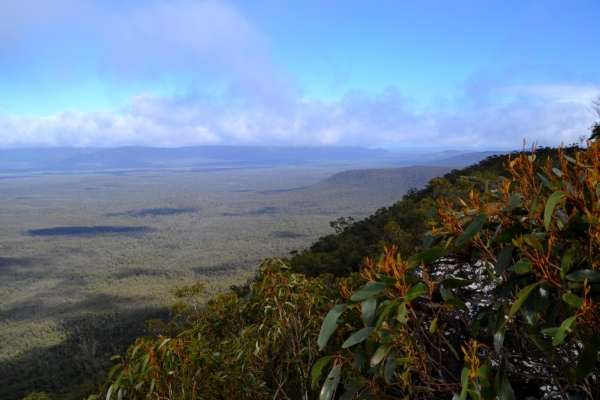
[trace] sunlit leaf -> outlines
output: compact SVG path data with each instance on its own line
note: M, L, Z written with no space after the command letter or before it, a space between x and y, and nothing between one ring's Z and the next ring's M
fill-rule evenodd
M336 364L332 369L328 375L324 384L320 392L319 400L328 400L332 399L334 395L340 380L341 368L341 364Z
M578 296L574 294L569 293L562 295L562 298L565 302L573 307L578 308L582 307L584 303L582 299Z
M389 344L385 344L378 348L374 355L372 357L370 361L370 363L371 367L372 367L380 363L386 356L390 350L392 345L391 343L387 343Z
M566 197L566 193L563 191L558 191L553 193L548 199L545 209L544 214L544 225L547 231L550 225L551 219L555 208L558 202Z
M556 334L551 345L556 346L562 342L567 335L576 319L576 316L573 316L564 321L558 329Z
M312 388L316 387L316 385L322 374L322 370L334 357L330 356L326 356L318 360L314 365L311 371L312 379Z

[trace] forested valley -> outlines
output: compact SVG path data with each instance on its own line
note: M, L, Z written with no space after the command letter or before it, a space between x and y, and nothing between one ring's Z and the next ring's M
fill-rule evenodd
M211 399L252 398L316 399L550 399L594 399L599 397L600 303L600 273L597 269L600 258L600 144L592 139L585 147L531 148L505 156L492 156L472 166L432 178L425 187L407 190L396 203L378 208L370 217L339 208L327 215L334 233L320 234L317 240L262 259L258 271L247 267L241 281L227 282L215 289L211 281L171 277L181 284L169 293L176 297L168 311L149 317L155 310L149 307L114 317L120 319L142 314L148 318L145 331L116 352L104 347L102 354L112 354L110 361L89 352L90 346L85 340L64 342L64 350L79 350L65 356L65 366L97 367L79 387L59 387L32 391L27 399L77 398L89 391L89 399ZM349 190L336 182L347 179L343 173L312 187L319 188L311 196L326 193L319 185ZM276 205L260 208L260 215L280 210ZM390 186L373 187L374 192L386 193ZM291 236L298 230L277 228ZM114 330L109 333L118 340L124 337ZM229 255L227 247L215 251Z
M201 283L205 288L195 299L201 307L211 298L254 277L258 260L266 255L286 256L292 250L305 248L320 237L334 231L328 223L342 214L361 220L379 206L391 203L412 187L425 185L429 179L447 172L449 167L419 167L358 170L343 172L349 165L327 164L268 167L244 166L195 169L124 169L95 172L68 171L63 173L28 171L3 173L0 180L0 281L0 399L21 399L30 392L53 393L56 399L80 399L88 396L104 381L110 362L108 355L125 352L128 346L145 333L145 320L168 319L175 288Z

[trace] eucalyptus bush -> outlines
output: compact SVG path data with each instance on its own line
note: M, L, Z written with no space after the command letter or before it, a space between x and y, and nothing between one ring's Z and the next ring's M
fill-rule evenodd
M430 239L434 247L405 260L390 249L376 262L370 260L361 274L367 282L360 290L346 293L347 302L331 309L323 322L318 344L323 348L333 334L344 341L340 349L318 361L313 369L313 383L318 383L328 371L318 397L325 400L333 398L341 383L346 387L340 399L363 398L395 398L512 399L529 395L548 398L595 398L599 397L600 299L600 229L600 142L588 142L588 148L569 157L559 147L557 159L536 160L535 151L508 158L505 167L511 176L480 194L472 192L468 199L442 200L431 225ZM472 250L472 261L468 264L452 256Z
M204 399L271 398L307 399L313 395L310 386L310 370L318 356L316 343L322 317L334 303L331 291L321 280L290 272L288 264L278 258L263 260L257 277L252 283L248 295L242 300L233 292L218 295L203 308L190 313L190 307L180 300L171 311L183 310L182 315L173 315L187 329L177 335L166 336L162 334L154 337L140 339L129 350L126 357L116 356L112 358L121 361L110 370L103 399ZM198 287L179 289L176 294L181 298L196 294ZM176 332L170 323L167 332Z

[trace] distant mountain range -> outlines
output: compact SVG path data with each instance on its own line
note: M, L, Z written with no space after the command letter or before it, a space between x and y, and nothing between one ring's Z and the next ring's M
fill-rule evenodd
M436 165L441 166L462 167L476 163L488 156L507 152L475 152L454 150L416 155L400 154L381 149L371 149L359 147L271 147L237 146L197 146L174 148L163 148L130 146L114 148L38 148L0 149L0 172L53 171L86 171L120 169L206 168L217 167L225 168L253 166L298 165L317 163L354 164L380 166Z

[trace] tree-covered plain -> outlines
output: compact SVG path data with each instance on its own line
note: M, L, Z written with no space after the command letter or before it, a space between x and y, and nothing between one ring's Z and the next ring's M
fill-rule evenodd
M600 143L590 142L586 150L573 146L489 158L478 165L432 179L425 189L409 191L403 200L360 221L344 216L330 222L337 234L325 236L305 251L295 253L289 262L276 258L264 260L257 276L248 284L213 298L205 308L196 308L193 299L203 286L183 287L177 292L180 298L170 310L170 322L152 321L147 335L137 340L126 353L113 357L114 364L98 396L104 398L216 399L221 398L360 399L393 398L469 399L480 400L528 398L596 399L598 395L598 358L600 331L598 327L598 188L600 180ZM333 262L351 249L364 257ZM420 233L423 240L418 246L409 236Z
M107 354L123 353L129 344L144 333L146 319L167 319L175 288L200 282L205 288L197 300L200 306L232 285L242 286L256 274L257 260L267 255L288 255L290 251L304 249L320 237L332 232L329 222L343 215L363 219L380 207L396 201L411 187L422 186L433 177L449 171L444 167L424 167L352 171L335 174L346 166L315 165L266 168L220 168L201 171L179 170L117 170L100 173L82 172L57 173L25 172L2 174L0 181L0 347L0 398L19 399L31 391L54 393L57 398L81 398L90 394L103 382L109 365Z

